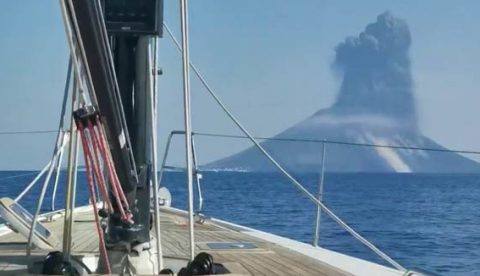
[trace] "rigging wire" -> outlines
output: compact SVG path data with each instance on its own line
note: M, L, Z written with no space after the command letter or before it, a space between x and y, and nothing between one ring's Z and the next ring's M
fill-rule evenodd
M394 145L382 144L366 143L342 141L338 140L324 139L293 138L276 138L260 136L256 136L252 138L259 140L265 140L289 142L323 143L328 144L332 144L356 146L399 149L406 150L428 151L437 152L467 154L480 155L480 151L474 150L462 150L456 149L436 148L432 148L416 146L408 146ZM204 132L192 132L192 135L211 137L245 139L249 139L248 136L241 135L227 134ZM58 133L58 130L34 130L30 131L16 131L0 132L0 135L34 134L39 134ZM184 131L171 131L175 134L184 134ZM10 176L4 179L17 177L15 176ZM1 181L5 178L0 178Z
M368 147L389 148L407 150L429 151L436 152L454 153L465 154L480 155L480 151L470 150L444 149L446 148L431 148L415 146L408 146L392 145L382 144L364 143L341 141L338 140L322 139L290 138L274 138L270 137L254 136L255 139L260 140L272 141L293 142L318 143L331 144L346 145L364 147ZM223 138L244 139L249 139L248 136L241 135L227 134L204 132L192 132L192 135L196 136L215 137ZM170 133L173 135L179 134L183 135L185 131L179 130L175 130Z
M254 138L258 140L271 140L275 141L296 142L306 142L317 143L334 144L345 145L358 146L369 147L388 148L410 150L428 151L439 152L457 153L464 154L480 154L480 151L468 150L460 150L440 148L432 148L413 146L387 145L383 144L364 143L341 141L337 140L321 139L292 138L281 138L261 137L255 136ZM249 139L249 137L240 135L223 134L202 132L193 132L192 135L215 137L231 138L242 139Z
M336 222L345 230L351 234L355 238L374 252L380 257L398 270L407 271L406 269L370 242L348 225L324 204L320 201L312 194L297 180L288 172L284 169L282 165L276 161L239 121L234 114L231 113L227 107L208 84L203 76L193 63L189 62L189 66L215 101L233 122L249 139L262 154L298 189L315 204L321 208L326 214ZM179 51L183 53L182 48L164 21L163 25ZM191 135L191 133L187 133L186 135Z
M38 171L35 171L33 172L21 174L17 174L12 176L8 176L6 177L0 178L0 182L1 181L9 179L17 178L27 176L33 175L37 175L38 173Z
M0 132L0 135L13 135L30 134L43 134L58 133L58 130L27 130L25 131L8 131Z

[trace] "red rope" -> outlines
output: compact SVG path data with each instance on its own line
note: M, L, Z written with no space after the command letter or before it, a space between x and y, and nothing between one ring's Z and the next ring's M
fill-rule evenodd
M106 136L100 119L97 115L96 120L96 122L99 138L100 143L105 155L107 160L106 160L108 165L111 172L114 177L115 182L114 180L115 186L116 184L120 191L119 193L122 200L125 204L126 208L129 209L129 205L127 200L124 194L117 176L116 170L113 164L113 161L110 154L108 154L110 151L108 143L106 141Z
M107 274L111 274L111 270L106 248L103 231L102 231L99 219L98 211L94 189L94 182L93 173L91 167L93 159L89 147L87 140L85 136L84 128L81 122L79 122L79 131L82 142L84 152L85 164L87 173L88 185L90 196L92 202L95 220L96 229L99 237L100 249L100 253L106 267Z
M107 204L109 212L113 210L109 197L107 189L107 185L105 182L105 178L103 174L103 170L100 167L100 160L99 156L100 154L100 150L98 144L96 143L95 136L95 131L90 121L88 123L88 129L91 139L93 136L93 147L94 159L93 157L94 165L94 171L98 181L98 183L102 196Z
M96 141L99 145L103 155L105 159L105 162L109 171L109 176L113 192L114 192L117 203L119 206L123 221L128 223L133 224L132 215L130 211L129 205L118 178L115 167L114 167L108 144L106 141L106 138L103 127L98 116L96 119L96 129L94 137ZM125 206L126 214L122 207L122 200Z
M106 204L109 213L114 210L108 191L108 185L109 183L113 195L113 199L117 206L121 216L121 220L126 223L133 224L132 214L130 210L129 204L119 180L113 161L109 147L106 139L106 135L99 116L97 115L94 119L86 117L87 121L87 126L83 125L84 119L79 119L77 122L78 129L82 143L83 148L88 181L88 187L90 195L90 199L93 205L96 228L99 236L99 242L100 254L103 261L109 274L111 273L110 264L108 258L105 242L104 233L101 228L97 204L97 199L95 195L95 186L100 192L100 196ZM108 178L109 182L107 182L104 171L101 167L102 163L107 169Z
M92 164L94 176L95 176L96 183L100 192L102 198L105 203L106 203L108 212L113 211L112 205L109 198L108 193L105 182L105 178L101 169L100 168L100 160L97 148L96 148L94 143L92 147L92 144L87 142L88 149L90 156ZM88 133L91 138L92 134L90 127L89 129L88 127L88 132L87 134L87 129L84 130L84 134L86 137ZM86 140L89 141L90 139Z
M118 208L122 218L126 217L122 203L120 199L118 188L115 182L114 177L112 174L112 173L108 159L106 161L107 168L109 172L108 174L110 181L111 186L114 197L116 201L117 205ZM103 147L100 142L100 149L102 152L103 157L105 152L105 151Z

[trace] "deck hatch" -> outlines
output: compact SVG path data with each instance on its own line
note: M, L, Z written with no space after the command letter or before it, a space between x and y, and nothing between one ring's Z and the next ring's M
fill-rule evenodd
M239 249L243 250L248 249L254 249L258 248L254 243L248 242L214 242L210 243L207 243L208 248L214 250L232 250Z

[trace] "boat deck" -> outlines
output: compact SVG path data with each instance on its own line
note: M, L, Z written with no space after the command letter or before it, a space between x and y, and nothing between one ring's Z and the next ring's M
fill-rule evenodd
M351 273L311 257L264 239L255 237L232 227L226 227L214 221L207 220L203 223L196 223L195 228L196 253L207 252L212 255L216 263L227 263L236 267L237 275L352 275ZM165 259L187 260L189 251L188 238L188 224L185 216L174 212L162 212L161 219L161 226L163 253ZM0 274L16 274L26 272L27 260L25 256L26 239L18 233L11 232L4 234L0 234ZM98 255L98 238L95 231L93 213L87 210L75 211L73 243L73 251L75 256ZM63 231L63 215L59 214L51 221L41 222L47 227L61 240ZM32 255L40 257L46 256L46 251L35 250ZM61 242L56 246L61 250ZM370 263L375 266L382 267L378 265Z

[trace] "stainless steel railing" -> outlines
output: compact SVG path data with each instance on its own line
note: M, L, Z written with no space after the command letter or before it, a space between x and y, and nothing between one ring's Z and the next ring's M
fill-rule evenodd
M263 149L257 141L258 138L249 135L247 138L255 141L255 144L274 165L279 169L283 176L284 176L316 205L317 209L317 214L319 213L318 208L331 218L341 227L359 241L388 263L397 269L403 271L407 271L406 269L370 242L353 229L332 211L318 198L313 195L298 181L289 174L276 160L272 158L270 154ZM168 157L168 153L173 135L177 135L179 134L184 135L185 131L173 131L168 138L166 150L164 154L165 158L162 162L161 173L159 180L160 185L161 185L166 162L166 157ZM319 233L319 222L317 227L315 228L314 239L318 241L318 237L316 233ZM198 132L192 132L192 137L196 135L206 135ZM326 145L330 141L322 140L317 141ZM208 134L208 136L219 136L224 137L227 135L222 135ZM262 138L265 140L279 140L275 138ZM321 181L320 184L323 190L323 181ZM320 215L317 216L317 221L319 221ZM243 135L238 138L245 138ZM196 171L198 171L197 167Z

